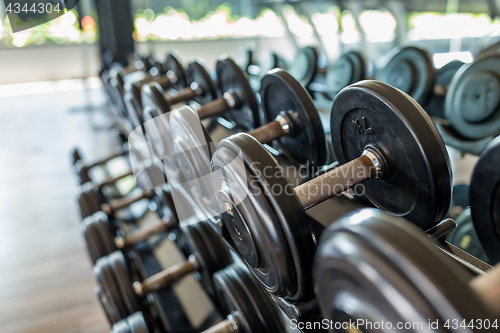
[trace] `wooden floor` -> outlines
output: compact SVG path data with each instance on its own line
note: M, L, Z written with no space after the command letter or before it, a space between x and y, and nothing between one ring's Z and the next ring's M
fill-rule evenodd
M34 332L38 333L61 332L109 332L110 328L93 292L94 284L90 262L87 257L83 240L79 231L79 218L76 202L77 182L70 165L69 152L74 145L83 145L83 151L89 159L106 155L109 148L106 129L93 134L92 116L78 108L92 100L94 104L101 103L99 92L94 91L94 99L80 91L11 97L0 100L0 333Z

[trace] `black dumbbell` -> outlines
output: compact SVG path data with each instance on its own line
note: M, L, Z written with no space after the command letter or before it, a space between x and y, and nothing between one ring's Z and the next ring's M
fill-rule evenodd
M158 73L166 73L163 75L156 74L153 82L159 86L162 90L173 89L180 91L187 85L187 74L181 64L173 54L168 54L164 63ZM149 82L139 81L137 82L124 82L124 103L127 110L128 116L134 128L140 127L144 123L143 114L143 109L141 95L141 87Z
M401 218L389 215L374 209L364 209L351 214L331 224L322 235L314 263L314 275L316 295L324 318L331 320L337 329L333 328L329 331L340 332L342 324L351 329L364 332L374 330L381 332L400 331L404 329L414 332L424 331L433 323L432 329L439 331L445 330L446 325L479 325L469 331L481 331L479 321L495 326L500 312L500 290L499 286L500 268L494 268L476 276L472 274L434 245L428 235ZM449 331L462 331L463 327ZM375 330L373 325L379 325Z
M500 135L500 53L496 52L494 53L487 53L476 58L473 63L464 65L457 72L453 77L446 92L444 107L444 117L450 127L457 132L459 136L469 140L480 140L484 138Z
M366 62L362 54L356 51L350 51L345 53L336 61L327 67L324 82L311 82L308 87L312 91L316 93L320 93L328 99L333 100L338 93L344 88L350 85L365 79L366 77Z
M500 228L500 171L498 167L500 160L500 138L497 137L483 153L474 168L470 184L469 197L472 220L479 239L491 262L495 264L500 262L500 235L498 231Z
M94 264L98 259L115 251L127 248L146 240L152 236L164 232L169 232L178 227L178 219L172 198L171 197L163 199L162 217L156 221L138 229L126 235L120 232L114 222L110 220L106 214L101 211L87 217L81 222L81 231L84 236L89 254ZM168 192L165 192L161 195L168 197Z
M205 333L234 333L238 332L251 333L277 333L286 331L281 315L276 305L258 283L253 276L240 266L233 264L215 273L213 277L215 288L223 309L227 315L225 320L202 332Z
M272 294L289 299L299 299L310 287L306 280L314 244L304 210L353 187L355 195L392 214L402 216L426 230L432 227L444 217L450 205L451 193L451 167L448 154L440 136L429 117L412 98L393 87L378 81L363 81L342 90L334 101L331 114L331 132L333 148L340 166L294 188L285 177L274 157L256 140L247 134L236 134L221 141L212 158L212 182L222 216L222 222L227 231L222 234L226 240L243 259L255 275ZM235 159L244 161L244 167L234 169Z
M326 145L324 131L317 111L308 93L291 75L281 70L273 70L262 79L260 92L262 109L266 117L270 122L249 132L254 137L262 143L273 143L288 160L305 167L305 171L310 172L323 165L326 159ZM210 142L201 142L200 135L201 129L196 130L196 126L201 127L199 117L187 108L171 111L169 123L172 140L172 150L178 166L175 174L167 177L178 179L177 183L185 183L190 184L185 188L198 206L208 217L212 219L220 215L213 193L210 180L204 175L210 174L210 151L205 148L212 143L207 135L203 138ZM167 164L172 164L167 157Z
M432 93L435 81L436 74L431 55L425 50L415 47L395 48L386 63L375 75L376 80L387 83L395 87L408 94L420 104L423 105L428 101Z
M76 147L71 154L74 168L80 180L80 184L84 184L91 181L89 171L93 168L98 166L102 166L114 159L126 157L126 152L122 151L113 154L105 158L86 164L83 160L80 151Z
M325 68L319 68L318 65L319 56L316 48L311 46L307 46L298 50L288 70L289 73L302 85L307 88L309 88L309 85L313 82L315 78L318 73L323 74L326 72Z
M186 88L178 91L176 97L165 93L158 85L149 85L144 87L142 99L144 108L158 108L157 113L164 114L170 111L172 105L189 100L194 100L202 106L197 110L200 119L204 119L212 116L221 115L228 120L233 121L241 127L247 130L252 129L259 126L260 122L257 100L243 72L235 63L232 59L228 58L217 62L216 69L218 87L224 97L217 99L217 90L213 81L210 76L204 68L199 62L193 62L189 64L187 71L191 81L190 85Z
M201 278L201 282L209 294L215 299L213 292L212 279L213 273L231 264L232 258L227 248L207 222L200 222L181 227L190 247L192 255L187 260L147 278L141 282L134 282L122 251L116 251L107 256L100 258L94 266L94 275L99 284L100 292L110 295L109 304L114 307L124 310L125 315L138 311L141 307L141 300L147 294L168 286L194 272L198 272ZM105 284L107 275L113 277L116 284L108 290L109 285Z

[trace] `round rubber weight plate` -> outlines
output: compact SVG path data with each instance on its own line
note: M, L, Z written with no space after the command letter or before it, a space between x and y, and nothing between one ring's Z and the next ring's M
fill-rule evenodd
M291 121L292 135L283 137L278 140L279 146L285 155L299 164L307 166L312 169L317 168L323 165L326 159L326 143L324 130L317 110L308 92L289 74L281 70L273 70L262 79L260 91L261 99L261 106L268 121L274 121L278 115L283 114L287 116Z
M98 249L97 250L96 244L93 233L89 231L89 226L92 225L92 216L91 216L84 218L81 223L81 231L84 237L87 249L90 257L93 264L97 263L96 262L101 256Z
M186 74L183 67L175 56L171 53L169 54L168 54L164 63L164 67L167 72L170 71L174 73L177 78L177 80L172 86L173 89L179 90L187 86L187 79Z
M126 107L128 118L132 124L134 128L140 127L143 123L142 112L143 112L142 108L140 91L138 87L134 84L126 83L124 87L124 103Z
M96 214L93 223L94 223L98 238L98 242L100 243L102 248L106 255L111 253L117 250L116 246L114 242L114 237L112 233L111 227L111 223L108 218L106 214Z
M214 274L214 282L217 294L225 313L233 315L237 323L240 332L260 332L265 333L286 332L281 314L279 312L276 305L253 277L243 268L237 265L232 265Z
M456 72L465 64L459 60L450 62L437 70L436 77L435 85L445 88L449 86ZM426 104L424 108L429 115L434 116L440 118L444 118L444 100L445 100L443 96L436 96L435 94L431 94L431 96L429 100Z
M366 196L375 206L395 215L403 216L426 231L444 218L451 202L451 164L444 144L437 130L429 117L413 99L390 85L376 81L363 81L347 88L337 95L331 111L331 134L334 153L341 165L360 156L367 145L376 145L383 151L388 164L388 169L382 179L370 179L361 183L357 191Z
M488 149L484 151L476 165L471 179L469 197L472 219L480 241L490 260L494 264L500 262L500 171L499 167L500 161L500 139L497 138Z
M219 215L211 183L210 171L211 145L211 141L203 127L195 111L187 106L171 112L170 123L174 157L179 167L173 175L168 175L169 179L175 180L174 183L182 185L196 205L209 219Z
M122 298L119 290L117 286L117 282L113 275L109 263L107 256L99 259L94 266L93 272L98 285L102 296L106 303L103 303L103 306L109 307L109 312L115 311L120 319L126 318L128 316L128 312Z
M142 313L143 312L136 312L128 317L127 320L130 327L130 333L149 333L145 319Z
M328 67L326 77L326 83L328 87L330 97L334 99L337 94L344 88L351 84L355 83L364 79L366 75L366 66L364 58L359 52L352 51L344 54L334 63Z
M152 83L146 84L142 87L141 98L143 109L150 108L156 110L156 113L160 115L168 113L170 110L170 104L166 101L164 96L165 92L158 82L153 82ZM146 116L144 113L143 116L144 120L146 121Z
M484 303L468 285L471 276L465 269L435 247L426 235L403 219L388 215L376 209L365 209L347 216L333 223L323 234L316 255L314 274L318 300L323 316L330 320L343 322L351 320L364 319L373 323L390 322L396 327L397 322L412 323L421 323L425 329L429 323L437 320L441 323L455 319L459 322L480 319L495 320ZM463 332L461 328L449 332ZM415 329L410 332L419 332L423 329ZM362 332L365 327L358 327Z
M186 225L183 229L185 235L191 249L191 253L195 256L200 266L198 270L205 282L211 285L213 274L229 265L233 262L228 249L221 239L208 223L203 221L197 223Z
M201 63L197 61L190 63L187 70L188 76L190 78L190 82L196 82L201 90L201 95L197 96L195 99L196 102L202 105L217 99L217 93L215 85L210 75Z
M389 84L399 89L408 94L420 104L423 105L428 99L432 91L435 79L435 71L431 57L429 53L421 49L414 47L407 47L397 51L388 63L376 75L376 79Z
M131 275L125 260L124 254L120 251L115 251L109 255L109 264L115 278L117 282L117 286L120 291L122 298L127 309L129 314L133 313L140 310L140 300L133 288L133 283L130 277Z
M500 134L500 54L494 53L481 58L469 65L463 66L452 79L445 101L445 116L453 128L463 136L470 139L480 139L492 135Z
M216 66L217 82L218 87L221 93L230 92L236 95L237 101L237 105L232 109L224 113L224 118L225 118L236 123L239 128L245 131L249 131L260 126L259 109L257 100L247 79L242 71L232 59L226 58L226 59L218 61Z
M221 141L212 158L212 181L214 190L225 227L221 231L224 238L245 262L254 275L268 291L277 296L292 299L296 299L311 291L312 283L309 278L314 245L308 225L308 218L294 194L292 186L282 173L282 169L272 155L255 139L247 134L241 133L229 137Z
M305 87L306 87L313 81L317 71L318 57L318 53L314 47L309 46L300 49L295 56L293 61L289 69L289 73L298 81Z

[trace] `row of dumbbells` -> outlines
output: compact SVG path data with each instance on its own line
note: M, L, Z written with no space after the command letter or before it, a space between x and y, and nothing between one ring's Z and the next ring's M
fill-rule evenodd
M331 122L332 144L339 163L350 161L315 178L310 182L303 183L290 194L259 193L259 200L233 202L238 189L245 182L242 174L227 175L230 158L241 153L249 174L255 175L262 186L267 187L277 184L287 187L287 179L278 173L265 177L254 169L255 165L275 168L276 162L263 144L279 140L279 151L296 163L320 166L325 137L315 109L308 94L291 76L279 70L263 77L260 92L261 107L268 119L276 119L267 124L265 128L245 134L236 134L222 141L212 157L212 171L222 170L226 172L224 181L214 182L216 197L215 202L221 209L222 219L211 219L213 225L239 255L269 292L283 299L293 301L310 295L312 288L306 279L311 266L310 250L296 251L298 245L314 248L310 242L315 238L307 228L309 217L300 213L299 207L310 208L332 196L338 202L340 197L333 196L360 183L367 183L363 197L373 205L392 214L403 216L425 230L431 230L444 216L448 210L451 185L449 162L442 140L428 117L413 99L390 86L377 82L363 82L345 89L336 97L332 109ZM256 203L270 201L266 213L272 217L277 216L279 225L290 234L271 240L269 236L273 222L259 216ZM237 110L243 88L222 90L234 96L220 99ZM198 113L190 108L176 113L177 124L186 123L186 117ZM256 253L271 261L255 266ZM237 68L224 77L225 84L236 77ZM354 168L362 173L356 178L342 179L342 175L355 175ZM226 117L241 128L239 117ZM213 201L208 200L210 207L203 207L203 211L213 211ZM269 240L268 244L255 242L254 239ZM177 126L190 132L193 127ZM269 141L258 138L263 132ZM194 137L189 135L180 135L180 139ZM292 251L275 251L281 247ZM196 166L207 162L196 160ZM188 141L187 146L198 146ZM321 195L312 194L313 189ZM293 158L294 154L303 158ZM194 200L200 204L204 200ZM304 267L294 267L298 263ZM249 193L256 198L257 194Z
M236 330L247 332L284 332L284 324L275 304L246 269L234 264L226 246L206 222L201 222L180 226L173 203L168 191L158 191L131 197L126 199L108 200L102 191L93 201L99 200L100 208L84 218L81 225L89 253L94 263L94 273L97 283L96 292L109 321L113 324L113 332L166 332L165 328L157 314L161 310L148 300L147 295L169 287L191 274L195 274L221 314L228 315L226 319L210 328L210 332ZM140 270L134 248L149 239L168 234L173 234L177 244L187 259L175 265L143 279ZM154 212L161 212L162 217L138 229L133 220L127 221L119 214L146 199L156 207ZM109 159L86 165L89 171L120 157L114 156ZM119 177L115 177L99 184L111 187ZM136 229L125 234L124 230ZM103 188L93 183L94 188ZM145 216L142 212L134 216Z

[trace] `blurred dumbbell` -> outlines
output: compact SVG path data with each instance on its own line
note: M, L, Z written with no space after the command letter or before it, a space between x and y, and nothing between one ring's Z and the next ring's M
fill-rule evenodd
M223 309L227 316L225 320L202 332L205 333L235 333L239 332L252 333L275 333L286 332L285 325L276 305L258 283L253 276L240 266L233 264L215 273L213 277L215 288Z
M94 263L100 258L117 250L131 247L153 236L163 232L169 232L178 227L178 220L172 198L164 201L168 208L164 207L162 211L163 216L156 221L133 231L126 235L119 231L113 220L110 220L106 214L101 211L85 218L81 224L81 230L86 242L88 251L92 261ZM167 196L167 191L162 195Z
M148 83L157 85L163 91L167 91L170 89L174 89L174 91L180 91L187 86L187 77L190 73L186 73L181 64L173 54L168 54L165 61L162 65L162 69L163 75L155 75L155 79L151 82L140 81L134 82L125 82L123 87L124 91L123 99L127 110L128 117L135 129L144 123L143 112L143 107L141 95L141 87Z
M94 275L98 283L100 291L108 296L107 303L102 303L103 307L118 308L123 317L141 309L141 302L145 295L172 284L186 276L195 272L199 272L200 281L212 298L217 299L213 293L212 276L215 272L231 264L232 262L231 256L227 248L210 226L205 222L199 222L194 224L187 225L182 227L183 233L188 241L192 254L187 260L162 271L141 281L134 281L122 251L117 251L99 259L94 266ZM106 280L113 280L117 284L110 286Z
M371 331L370 325L380 325L383 319L386 327L379 331L391 331L397 327L398 323L410 323L412 331L421 331L420 327L428 327L429 323L439 322L438 327L448 324L453 325L466 323L471 331L478 330L486 322L494 327L500 312L500 267L489 269L476 276L462 266L456 261L435 246L431 239L422 231L401 218L389 215L374 209L364 209L351 214L331 224L322 235L314 263L315 290L322 313L325 318L341 325L345 322L350 329L362 331ZM405 311L400 311L404 303Z
M102 166L114 159L126 157L126 152L118 152L100 160L95 161L91 163L86 164L83 160L80 152L78 148L75 148L71 154L74 167L77 174L80 180L80 184L84 184L91 181L89 171L93 168L98 166Z

